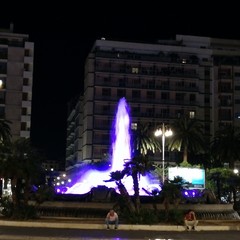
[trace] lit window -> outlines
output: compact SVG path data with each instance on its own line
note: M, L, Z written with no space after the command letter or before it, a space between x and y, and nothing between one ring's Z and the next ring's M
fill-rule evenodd
M189 117L192 119L195 118L195 112L194 111L190 111L189 113Z
M132 73L138 74L139 73L139 69L136 67L132 67Z
M137 123L131 123L131 129L133 130L137 130Z
M188 61L187 60L183 58L182 60L182 64L184 64Z

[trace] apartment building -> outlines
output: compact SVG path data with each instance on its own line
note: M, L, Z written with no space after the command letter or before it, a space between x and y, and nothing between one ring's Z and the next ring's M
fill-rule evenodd
M30 138L31 118L32 87L33 81L33 67L34 47L34 43L29 41L29 36L25 34L13 33L13 25L11 24L9 29L0 29L0 118L11 121L10 126L13 140L14 140L20 137Z
M175 40L160 40L155 43L146 43L113 41L104 39L96 40L86 60L84 79L84 93L72 106L68 119L66 155L66 171L75 171L79 165L87 162L100 161L111 151L111 130L119 98L125 97L131 109L131 116L132 122L150 122L156 127L163 123L169 123L182 115L188 115L193 118L197 118L203 123L206 136L211 137L220 126L231 124L236 126L240 124L240 41L227 39L219 39L206 37L177 35ZM172 161L174 157L167 153L165 161ZM162 156L156 154L155 158L160 160Z

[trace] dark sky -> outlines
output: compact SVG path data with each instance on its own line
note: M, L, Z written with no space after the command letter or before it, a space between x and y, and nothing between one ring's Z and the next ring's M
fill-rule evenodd
M181 34L225 38L240 39L240 18L236 4L229 1L223 5L219 4L214 8L210 6L209 1L198 3L190 1L190 5L184 1L177 4L173 1L164 4L160 1L137 1L131 4L127 1L88 1L88 5L77 1L58 3L54 3L39 1L41 3L21 1L17 5L11 2L0 15L0 28L9 28L10 21L14 23L15 32L29 34L30 38L35 44L35 51L32 114L32 141L37 147L44 151L49 159L60 160L64 158L65 150L65 138L67 101L83 90L83 79L84 61L95 40L104 37L108 39L118 40L155 41L159 39L174 39L176 34Z

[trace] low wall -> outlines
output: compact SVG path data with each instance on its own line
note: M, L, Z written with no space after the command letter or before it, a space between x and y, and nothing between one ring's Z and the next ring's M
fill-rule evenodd
M110 209L115 207L116 203L80 202L76 202L46 201L38 206L39 214L42 216L56 216L79 217L100 217L105 216L106 212ZM177 209L185 211L186 210L191 209L195 211L198 219L209 220L217 219L228 220L232 220L236 219L240 220L240 216L233 208L233 204L181 204L177 206L170 205L169 209ZM153 204L147 203L140 205L144 208L153 209ZM165 209L163 204L156 204L157 210L164 211ZM31 201L29 204L35 205L35 201Z
M48 207L69 208L87 208L104 209L108 210L113 207L116 203L112 203L92 202L78 202L50 201L46 201L39 205L41 207ZM196 211L207 211L211 212L218 211L232 211L233 209L233 204L179 204L177 207L173 205L170 205L170 209L176 209L185 210L192 209ZM148 203L140 205L144 208L149 208L149 209L153 208L153 204ZM164 205L162 204L157 204L157 209L162 210L164 210ZM29 204L35 205L35 201L30 201Z
M233 211L233 204L179 204L178 206L170 205L170 209L175 209L186 210L191 209L197 212L198 211L207 211L211 212L226 211ZM161 210L164 210L164 205L162 204L157 204L157 208ZM152 206L152 204L143 204L142 206L145 208L151 208Z

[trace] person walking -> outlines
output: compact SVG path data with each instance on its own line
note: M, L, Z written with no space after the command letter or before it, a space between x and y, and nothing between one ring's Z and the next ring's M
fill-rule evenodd
M105 222L107 226L107 228L108 230L110 225L114 225L116 230L117 228L118 230L118 226L119 220L118 215L112 208L107 214L105 221Z
M192 230L196 230L196 226L198 225L198 220L196 219L196 215L194 211L190 209L185 215L184 218L184 223L186 227L186 230L190 230L190 227Z

